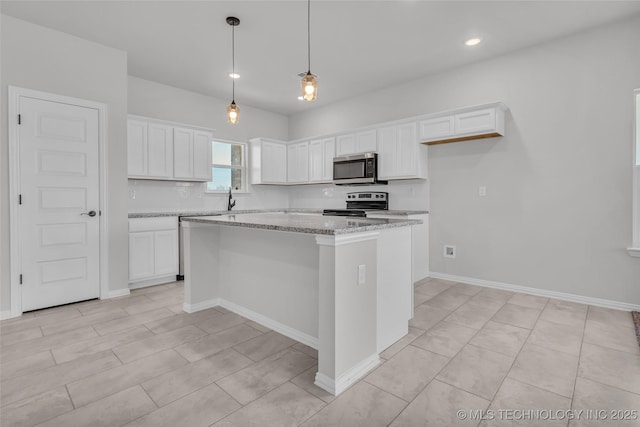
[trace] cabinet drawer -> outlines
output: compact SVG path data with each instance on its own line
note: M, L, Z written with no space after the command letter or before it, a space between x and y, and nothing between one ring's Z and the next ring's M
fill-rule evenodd
M147 231L168 230L177 229L178 225L178 217L156 217L152 218L133 218L129 219L129 232L142 232Z

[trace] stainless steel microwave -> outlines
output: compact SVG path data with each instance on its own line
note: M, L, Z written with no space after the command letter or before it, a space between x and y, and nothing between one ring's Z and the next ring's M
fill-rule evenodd
M337 185L362 185L387 184L387 181L381 181L377 179L378 173L378 160L377 153L369 152L371 153L365 153L339 157L335 157L333 163L333 183Z

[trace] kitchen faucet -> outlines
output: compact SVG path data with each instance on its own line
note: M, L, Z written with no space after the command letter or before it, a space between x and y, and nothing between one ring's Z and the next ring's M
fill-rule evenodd
M231 187L229 187L228 201L228 205L227 210L230 211L231 211L234 206L236 205L236 201L233 200Z

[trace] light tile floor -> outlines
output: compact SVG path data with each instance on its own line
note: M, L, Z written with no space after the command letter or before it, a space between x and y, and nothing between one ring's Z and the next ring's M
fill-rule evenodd
M107 301L91 301L29 313L0 323L0 426L296 426L452 426L459 425L638 426L640 405L640 348L636 341L630 313L433 279L416 283L415 300L417 305L408 335L382 353L382 364L337 398L313 385L318 352L225 309L215 308L192 314L182 313L182 283L174 283L132 291L131 296Z

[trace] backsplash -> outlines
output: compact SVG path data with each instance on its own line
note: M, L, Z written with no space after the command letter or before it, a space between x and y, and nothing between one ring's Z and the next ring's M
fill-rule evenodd
M206 183L142 180L129 180L128 190L129 208L130 213L178 211L191 210L195 211L212 210L227 210L227 194L205 193ZM233 197L236 202L235 210L250 209L267 209L288 207L289 199L286 187L268 186L253 186L250 193L233 193Z
M389 193L389 208L393 210L429 210L429 188L427 180L401 180L391 181L388 185L372 186L338 186L331 184L284 186L252 185L249 193L232 193L236 202L235 210L252 209L303 208L328 208L345 209L345 193L359 191L383 191ZM128 180L129 213L180 211L189 210L197 211L210 210L215 211L227 209L227 194L205 193L206 183L141 180Z
M338 186L331 184L305 185L289 187L289 208L318 208L341 209L346 208L345 199L346 193L364 191L381 191L389 193L389 210L429 210L429 188L427 180L399 180L397 181L390 181L388 185L364 186Z

